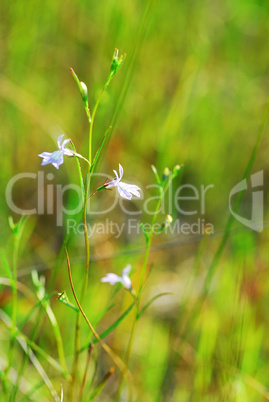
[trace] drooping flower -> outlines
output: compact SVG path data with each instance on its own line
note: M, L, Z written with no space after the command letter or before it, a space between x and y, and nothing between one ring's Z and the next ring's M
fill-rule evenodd
M131 269L131 265L127 265L126 268L124 268L122 272L122 276L119 276L113 273L110 273L106 274L106 276L101 279L101 282L108 283L112 284L110 285L114 285L117 283L122 283L122 284L127 290L131 290L132 288L132 284L130 279L128 275Z
M59 149L51 153L47 152L44 152L38 155L38 156L43 158L41 165L46 165L51 163L56 169L59 169L59 167L64 161L64 155L69 156L73 156L77 153L65 147L70 141L70 139L65 139L62 143L62 140L64 136L64 134L63 134L58 137L57 143Z
M123 176L123 169L120 163L119 166L119 176L116 170L113 170L116 176L114 179L104 185L103 187L108 189L113 187L117 187L119 194L121 197L129 200L132 199L133 195L139 198L140 196L139 190L140 191L141 190L138 186L122 182L121 180Z

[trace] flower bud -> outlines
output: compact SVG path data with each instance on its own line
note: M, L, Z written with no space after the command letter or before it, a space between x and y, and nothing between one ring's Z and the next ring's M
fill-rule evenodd
M121 67L125 59L126 55L123 55L119 56L119 50L117 49L115 49L112 60L110 71L109 82Z
M164 223L165 227L167 227L172 223L173 219L171 215L169 214L167 214L166 219Z
M79 88L82 98L84 104L87 109L88 105L88 90L86 84L84 82L80 81L77 75L73 69L74 68L70 68L70 70Z
M81 81L80 84L80 90L83 102L86 103L88 102L88 91L87 87L85 83Z
M156 230L157 235L158 234L160 233L169 226L170 226L171 222L172 224L173 219L171 215L169 214L167 214L166 217L165 221L162 224L158 230Z
M162 178L162 182L166 182L165 181L168 177L170 174L170 172L168 168L166 167L164 170Z
M180 165L176 165L173 169L173 178L175 178L178 174L181 168L181 166Z

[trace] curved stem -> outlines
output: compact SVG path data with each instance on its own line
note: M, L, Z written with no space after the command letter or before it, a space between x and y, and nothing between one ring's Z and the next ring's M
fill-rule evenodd
M107 353L111 358L116 365L129 380L133 380L131 374L126 366L123 362L101 338L92 325L86 315L76 295L72 279L70 262L67 250L65 247L67 262L68 268L68 272L70 284L74 298L81 313L90 329L100 345Z
M148 265L148 261L153 233L153 229L161 204L164 195L164 191L160 197L157 204L154 215L152 220L150 233L147 239L146 245L146 249L143 263L141 273L138 291L136 301L136 309L135 316L131 331L126 353L125 360L125 364L127 368L128 366L131 352L133 345L135 332L138 320L139 307L140 301L140 295L143 288L145 275L146 273L146 269ZM116 400L117 402L120 398L121 392L123 384L123 380L124 376L122 376L119 385Z
M90 257L90 252L88 232L87 223L87 197L84 202L83 216L84 236L85 246L86 260L85 264L84 277L81 294L81 303L83 306L84 302L88 283L88 277ZM81 316L78 312L76 321L75 340L75 353L72 372L72 379L73 377L72 385L73 389L76 381L78 363L80 351L80 334L81 320ZM71 391L73 395L73 390Z
M83 224L84 230L85 252L85 256L86 260L85 264L84 277L81 295L81 301L83 305L88 283L88 276L90 255L90 251L88 234L87 221L87 196L89 189L90 185L89 181L89 177L87 178L86 189L85 189L83 179L82 172L78 157L76 157L79 173L81 188L82 192L83 208ZM75 335L75 351L72 372L72 380L70 392L71 393L70 397L73 398L74 389L76 381L79 356L80 346L80 332L81 320L81 316L78 312L76 320Z
M104 87L95 105L91 117L87 120L89 120L89 156L87 162L89 163L88 174L86 184L86 190L84 186L81 169L80 165L77 159L80 176L80 179L83 197L84 206L83 211L84 240L85 242L85 255L86 259L85 266L83 283L81 293L81 305L83 305L85 300L86 292L88 284L88 278L90 258L90 249L88 232L87 221L87 207L88 195L90 191L91 172L90 171L92 163L92 143L93 127L94 121L98 106L103 95L105 88ZM80 335L81 317L79 313L76 320L75 341L75 353L72 372L72 377L73 377L71 393L73 394L74 388L76 381L78 363L80 347Z

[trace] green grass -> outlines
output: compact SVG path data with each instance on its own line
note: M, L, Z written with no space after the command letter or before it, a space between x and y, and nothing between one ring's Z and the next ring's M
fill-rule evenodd
M134 300L129 292L100 283L100 279L110 272L120 273L129 262L134 270L131 276L134 288L138 291L146 250L144 234L128 234L125 228L118 239L111 233L97 233L90 239L91 261L83 308L98 334L113 328L103 340L129 368L133 381L123 376L119 368L96 341L90 356L83 396L85 401L100 391L95 400L114 401L122 393L122 400L153 401L261 401L269 399L268 366L268 224L268 137L266 104L269 93L268 81L269 7L266 1L248 0L213 2L110 1L104 2L82 1L64 2L46 1L42 3L4 0L0 5L0 117L1 121L0 218L1 259L0 264L0 375L2 400L34 400L45 401L60 398L62 384L64 400L72 400L63 359L70 375L73 366L76 311L58 301L57 295L65 290L71 304L76 305L70 286L63 244L66 238L67 222L57 228L55 213L30 216L21 233L12 234L8 222L10 214L17 223L21 217L9 209L5 197L6 186L12 177L23 172L44 172L45 194L52 189L56 198L56 185L81 184L75 161L67 158L58 171L50 165L42 167L38 153L54 150L56 137L63 133L72 139L78 152L88 157L88 122L77 86L69 70L71 66L88 88L89 104L92 109L107 78L114 49L126 54L126 60L101 99L93 130L92 157L100 145L108 126L112 126L96 168L108 176L121 163L124 168L124 181L138 184L142 189L146 200L122 203L125 208L134 213L150 197L158 197L157 189L146 187L156 182L150 165L155 165L161 177L164 167L184 166L171 185L173 196L181 184L191 184L197 187L215 185L206 193L205 210L202 214L200 200L182 201L183 209L197 213L183 217L165 195L165 208L156 219L161 224L168 213L182 222L196 222L198 217L214 225L214 236L160 233L153 237L146 267L150 274L138 305L117 322ZM228 204L230 191L238 182L261 169L264 173L264 230L259 234L230 219ZM85 246L83 234L69 237L67 245L76 293L81 297L85 267ZM41 189L34 178L16 183L13 200L22 209L35 208ZM86 322L81 320L81 351L74 388L77 400L87 362L86 344L92 336ZM126 224L129 215L118 204L112 211L99 215L88 215L88 222L97 224L106 220ZM91 211L104 210L114 201L114 192L101 191L91 199ZM33 268L46 278L45 292L49 298L41 302L31 278ZM250 218L251 195L249 190L240 201L239 213ZM153 296L167 292L173 293L156 299L145 311L132 330L138 307L142 309ZM64 196L65 205L71 208L77 204L78 196L70 192ZM148 223L153 218L145 213L132 217ZM16 372L24 379L17 390ZM104 183L97 179L92 182L93 190ZM87 164L81 160L82 174L87 174ZM152 211L156 206L156 198L147 204ZM106 379L111 367L116 372Z

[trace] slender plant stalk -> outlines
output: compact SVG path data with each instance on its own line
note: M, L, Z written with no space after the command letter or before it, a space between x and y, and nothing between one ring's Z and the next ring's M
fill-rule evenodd
M87 224L87 197L89 186L89 180L87 177L86 190L84 185L82 172L80 163L78 158L76 157L82 194L83 208L83 222L84 230L85 252L86 256L84 276L81 299L83 305L84 301L88 282L88 276L90 253L89 242ZM80 343L80 335L81 317L79 312L76 319L75 336L75 351L72 372L71 395L73 397L77 374L78 361L79 357ZM90 126L91 128L91 120L88 115ZM89 160L89 166L91 165L91 161ZM75 150L73 142L72 144Z
M18 297L16 284L17 280L17 270L18 258L19 242L19 238L17 234L14 234L14 238L13 261L13 270L12 274L13 278L12 295L12 316L11 335L8 356L8 363L4 373L3 383L3 387L5 394L7 391L7 382L9 373L12 363L14 351L16 335L17 308L17 297Z
M81 298L81 304L83 305L84 303L86 292L88 281L89 264L90 256L90 251L88 233L86 216L87 212L86 201L85 199L83 214L84 234L85 248L86 258L84 274L84 278L82 287ZM75 353L72 372L72 396L76 380L78 363L80 352L80 336L81 318L81 314L78 312L76 321L75 340Z
M160 194L151 223L151 228L149 234L146 235L146 248L142 267L141 272L139 285L137 295L135 302L136 303L135 316L131 331L124 362L127 368L128 366L130 357L133 345L134 338L137 322L140 316L139 312L139 308L141 297L141 293L149 274L149 268L147 272L149 255L151 247L152 239L154 232L154 226L162 203L166 192L170 186L175 176L171 171L168 178L167 176L167 181L162 183L159 178L157 173L156 171L155 175L157 174L157 179L159 187ZM119 401L123 384L123 380L124 376L122 376L119 385L116 400Z
M51 323L57 345L59 360L61 365L63 369L65 378L70 382L71 378L68 372L68 369L66 364L64 351L62 338L59 326L55 316L50 306L47 301L45 301L44 306L45 309Z
M126 366L116 353L114 353L110 347L103 341L90 322L85 313L78 299L74 288L71 271L71 267L69 258L67 250L66 251L66 255L68 268L68 272L70 284L72 291L74 297L78 307L87 324L98 342L101 346L111 358L117 367L123 372L126 377L127 378L132 381L132 377L131 374Z
M81 385L80 390L78 401L81 401L83 396L84 389L85 387L88 370L92 354L93 346L91 343L88 349L87 358L87 360L86 361L84 373Z
M88 196L90 193L91 176L93 172L91 169L92 163L92 146L93 126L95 118L96 113L100 102L106 88L106 84L100 94L94 107L92 114L87 113L87 108L85 107L88 118L89 124L89 148L88 161L89 165L88 169L88 173L86 181L86 191L84 187L82 174L80 165L78 164L82 194L84 194L83 201L84 201L83 214L84 239L85 245L85 259L86 257L84 275L81 293L81 304L83 307L86 294L88 284L88 280L90 259L90 249L88 232L87 219L87 208ZM76 381L78 363L80 351L80 338L81 316L78 312L76 321L75 340L75 352L72 373L72 388L71 392L73 396L73 394Z
M30 358L29 353L25 353L19 370L16 383L13 389L13 392L10 398L10 402L14 401L16 400L16 396L19 388L20 379L22 376L26 368L26 365L29 359ZM32 309L26 316L22 322L20 324L20 332L24 326L29 320L31 316L36 309L41 306L42 302L47 300L51 298L54 294L53 292L52 294L46 296L42 299L38 301ZM37 334L39 329L41 320L43 316L42 313L42 309L38 315L37 314L38 319L36 320L35 321L33 329L30 337L29 340L33 342Z
M15 386L13 390L13 394L11 395L10 402L16 401L16 398L19 387L20 380L23 374L26 367L26 365L29 359L29 353L25 353L22 361L21 366L18 372L17 380ZM37 320L34 325L30 339L30 341L34 342L35 335L37 331L39 323L39 320ZM42 383L43 385L43 380Z
M83 209L83 222L84 230L85 252L85 258L86 256L84 275L82 286L80 303L83 307L87 289L90 259L90 249L88 232L87 221L87 204L91 187L91 179L96 160L92 160L92 149L93 127L96 114L99 105L103 95L112 78L120 67L119 63L123 62L122 58L118 61L116 52L113 57L113 62L116 62L116 66L112 67L106 82L98 97L92 112L92 114L88 106L87 86L85 92L85 85L80 81L72 68L71 71L80 89L85 109L89 124L88 159L87 162L89 163L88 174L86 180L86 189L85 189L81 170L79 162L78 165L82 195L84 204ZM78 312L76 321L75 338L75 350L72 373L73 380L71 386L71 394L73 399L74 389L76 382L78 363L80 351L80 338L81 316ZM110 126L106 133L100 149L97 153L99 157L100 150L102 147L107 134L111 128Z
M194 306L188 318L188 322L195 320L203 304L203 302L207 296L210 288L211 283L226 245L229 238L231 229L234 222L234 217L230 214L227 220L223 235L217 250L209 267L207 273L200 296ZM243 177L245 179L249 179L256 157L262 139L267 125L269 114L269 98L268 98L263 116L258 132L257 137L245 170ZM237 195L234 207L234 211L237 212L239 208L243 198L243 192L239 192ZM186 321L185 327L182 329L181 334L182 337L186 338L188 334L189 328Z
M141 292L143 288L144 281L148 264L149 255L150 251L153 233L153 229L165 192L163 191L160 196L154 213L151 225L150 233L146 239L146 249L143 262L140 278L139 286L137 295L136 302L135 316L131 331L127 348L124 362L127 368L128 368L129 361L133 345L135 332L138 320L139 312L139 307L141 296ZM124 375L122 375L120 381L118 389L117 394L116 400L119 401L121 393L123 384Z
M115 371L114 367L111 367L109 371L107 372L103 378L99 383L96 388L90 396L89 399L91 401L95 399L96 397L102 390L110 378L114 373Z
M26 346L33 350L28 352L36 351L43 359L59 372L63 375L63 370L59 363L34 342L25 335L16 327L16 339L20 345L24 344L23 349L25 350L24 346ZM9 317L4 311L0 309L0 318L1 320L7 328L11 330L12 328L12 321Z
M92 145L93 127L95 117L99 104L104 93L106 88L106 85L105 85L100 94L95 105L92 113L91 118L89 121L89 154L88 152L90 165L91 167L92 161ZM88 168L90 169L90 167Z
M85 248L85 253L86 259L85 263L84 278L82 287L81 298L81 303L84 304L84 300L85 298L88 281L89 262L90 258L90 251L88 234L87 223L87 199L86 195L84 200L83 215L84 234ZM78 312L76 320L75 339L75 351L72 372L72 384L71 395L73 395L77 374L77 370L79 357L80 345L80 336L81 318L81 314Z

